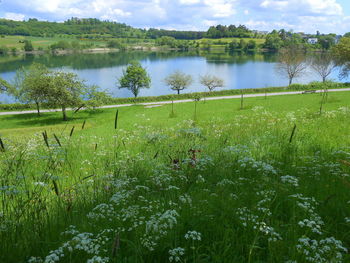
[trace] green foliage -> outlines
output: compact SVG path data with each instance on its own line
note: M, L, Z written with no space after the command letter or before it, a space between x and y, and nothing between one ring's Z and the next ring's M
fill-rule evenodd
M126 71L125 69L123 72L123 76L119 79L119 88L125 88L131 91L136 99L137 95L138 96L140 89L145 88L150 88L151 80L146 70L141 65L138 61L133 61L128 64Z
M347 132L350 128L348 103L350 96L348 92L331 93L322 116L314 113L319 105L320 94L284 96L273 96L266 100L261 98L245 98L245 110L239 110L239 100L228 100L185 103L177 106L177 115L169 119L170 104L149 110L139 106L119 108L118 130L114 129L115 109L105 109L95 113L81 111L67 123L56 121L58 113L53 112L40 119L33 115L19 116L0 116L2 141L5 149L0 152L1 222L0 262L48 262L52 259L59 262L127 262L140 263L167 262L176 255L178 262L294 262L349 262L350 258L346 250L350 241L348 231L349 213L349 151L350 139ZM48 146L38 133L46 130ZM197 122L193 121L193 106L197 104ZM297 127L291 141L290 139L296 123ZM86 120L85 128L81 129L84 120ZM69 136L74 125L76 130Z
M25 40L24 43L24 51L29 52L33 51L34 49L32 44L31 41L27 40Z
M51 79L49 75L50 71L43 64L34 63L27 69L23 68L17 70L14 83L15 91L14 89L13 95L21 101L25 103L36 103L37 107L38 114L40 115L40 103L47 102L49 94L49 87Z
M264 48L275 51L279 50L282 46L283 45L283 41L280 36L276 31L273 31L273 32L267 35L266 40L264 46Z
M7 47L5 46L0 46L0 55L6 55L8 52L9 51Z
M345 78L348 77L350 70L350 37L343 37L338 44L333 47L332 51L337 62L342 68L341 77Z
M112 99L112 97L105 91L101 91L99 87L97 85L93 85L88 87L87 88L86 93L84 97L85 105L86 106L90 108L96 109L96 107L97 107L111 103Z
M176 47L176 39L173 37L165 36L163 36L157 39L156 40L156 44L160 46L165 46Z
M176 71L172 74L171 74L165 78L165 82L172 90L177 91L178 95L181 93L179 92L185 89L192 84L193 80L191 76L192 75L188 75L180 71Z
M246 38L251 37L253 36L252 31L247 28L246 26L242 25L237 26L233 25L226 26L220 25L216 25L218 26L211 26L208 30L205 35L205 37L212 38L216 38L233 37Z
M327 50L331 49L335 44L335 37L331 35L326 35L324 36L320 36L318 39L318 43L321 47L322 49Z
M9 91L10 90L12 86L5 80L0 77L0 93L3 92Z
M62 40L60 41L58 41L58 42L51 45L50 44L50 49L53 50L61 49L62 50L70 49L72 47L68 41Z
M66 122L67 118L66 111L67 107L79 107L84 105L83 97L86 93L86 87L83 81L79 79L77 75L74 73L61 72L60 71L56 72L52 72L50 75L50 83L48 95L48 103L55 107L59 106L62 110L63 118Z
M114 48L122 50L125 50L126 49L126 45L119 40L109 40L107 43L107 47L110 48Z

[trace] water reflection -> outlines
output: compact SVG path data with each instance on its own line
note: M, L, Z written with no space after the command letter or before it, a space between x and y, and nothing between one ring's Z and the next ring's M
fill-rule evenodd
M133 60L138 60L146 68L152 79L152 83L151 88L140 92L140 96L153 96L174 93L171 89L166 87L163 80L169 74L176 70L180 70L192 75L196 81L191 87L183 92L203 91L204 89L198 82L198 76L208 73L216 75L224 79L225 83L225 89L252 88L259 88L267 86L285 86L289 81L275 73L276 55L267 53L232 53L196 51L186 52L158 52L134 51L132 52L124 52L97 54L75 54L56 56L47 54L43 55L4 56L0 58L0 77L10 81L13 79L16 70L22 66L26 67L30 66L34 62L43 64L54 70L61 69L77 73L81 78L85 79L88 84L95 84L110 91L114 96L123 97L131 97L132 95L128 90L119 90L116 83L126 65ZM306 83L315 80L320 80L317 76L310 72L296 81L300 83ZM13 102L13 98L1 94L0 101L7 103ZM338 72L334 72L330 78L338 80Z

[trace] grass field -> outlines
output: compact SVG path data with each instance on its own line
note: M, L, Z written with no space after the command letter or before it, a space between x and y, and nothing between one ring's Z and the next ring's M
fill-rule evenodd
M46 49L51 45L61 40L69 41L73 41L76 39L70 38L61 38L57 37L53 38L35 37L23 36L5 36L4 38L0 38L0 46L5 46L9 48L12 48L23 49L24 45L24 43L20 43L20 41L28 40L32 42L34 48L37 49L40 47L44 49Z
M155 46L155 41L151 39L132 39L107 37L103 39L96 39L82 38L78 39L75 37L66 36L62 36L48 37L42 37L20 36L4 36L0 38L0 47L4 46L10 49L15 48L18 50L23 50L24 46L23 40L27 40L31 41L35 50L41 49L46 50L50 47L49 46L60 41L73 42L78 42L82 45L86 45L90 47L103 48L107 47L107 42L110 40L114 40L118 39L119 40L130 48L136 47L141 45L144 47L151 47Z
M70 122L62 123L60 113L48 113L39 118L34 115L0 116L0 136L2 140L0 156L0 262L221 262L349 262L350 167L350 92L329 93L321 113L320 108L321 94L316 94L254 98L245 99L241 110L241 100L203 101L150 108L135 106L118 109L118 118L115 109L71 113Z

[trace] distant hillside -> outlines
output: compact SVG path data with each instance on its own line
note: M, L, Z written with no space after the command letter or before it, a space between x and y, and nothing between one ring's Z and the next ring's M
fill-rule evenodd
M254 36L253 32L243 25L235 26L236 25L224 26L220 25L211 27L206 31L183 31L156 29L152 28L147 30L135 28L122 23L108 21L104 21L94 18L88 18L84 19L76 18L72 18L62 23L55 22L41 21L34 18L26 21L15 21L3 19L0 19L0 35L17 35L41 37L51 37L60 34L82 36L86 37L87 35L93 37L110 36L124 38L147 38L156 39L163 36L173 37L176 39L200 39L205 37L210 38L237 37L252 37Z

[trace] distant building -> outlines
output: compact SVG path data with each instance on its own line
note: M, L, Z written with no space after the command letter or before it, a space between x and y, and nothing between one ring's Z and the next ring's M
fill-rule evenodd
M318 39L316 38L308 38L307 43L308 41L308 43L313 45L318 43Z

